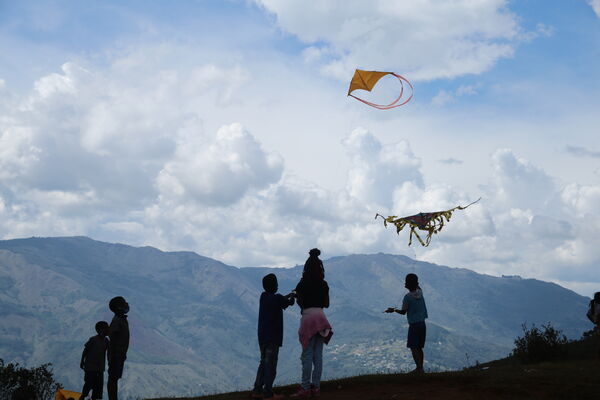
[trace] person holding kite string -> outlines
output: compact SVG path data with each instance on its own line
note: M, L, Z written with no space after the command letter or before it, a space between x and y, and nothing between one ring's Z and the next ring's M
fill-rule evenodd
M401 309L391 307L385 310L386 314L395 312L403 315L407 315L409 326L407 340L407 347L410 348L416 367L413 373L424 373L423 365L424 361L424 354L423 350L426 338L426 326L425 321L428 317L426 306L422 291L419 285L418 276L413 273L408 273L405 278L405 287L410 291L404 297Z

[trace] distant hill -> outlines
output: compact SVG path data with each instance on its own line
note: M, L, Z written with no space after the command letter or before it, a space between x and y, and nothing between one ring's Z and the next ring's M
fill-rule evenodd
M17 361L29 366L52 361L58 379L68 388L78 389L83 380L78 365L83 343L93 334L93 324L100 319L111 320L106 301L117 295L124 295L131 305L130 320L132 340L122 387L131 396L179 396L221 392L247 388L252 384L257 362L256 324L262 276L270 272L278 274L281 292L286 293L295 286L301 274L301 266L286 269L236 268L191 252L165 252L149 247L138 248L124 245L99 242L85 237L35 238L0 241L0 357L7 361ZM419 274L429 311L425 367L434 370L458 369L476 361L482 362L506 356L524 322L540 324L549 322L572 338L590 328L584 315L588 299L555 284L529 279L491 277L463 269L445 267L388 254L338 256L324 261L327 280L331 288L331 307L327 312L336 334L326 349L324 379L370 373L406 370L412 367L410 355L405 347L406 323L404 316L382 314L384 308L397 304L405 292L403 280L406 273L413 272ZM299 380L298 307L285 311L285 338L280 357L278 382L295 382Z

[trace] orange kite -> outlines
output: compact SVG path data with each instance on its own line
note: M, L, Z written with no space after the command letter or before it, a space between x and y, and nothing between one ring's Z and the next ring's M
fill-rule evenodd
M348 95L368 105L381 110L389 109L401 106L405 104L412 99L414 90L412 84L405 78L400 75L393 72L369 71L357 69L351 81L348 93ZM352 94L353 91L359 89L371 91L380 79L387 75L392 75L399 79L401 86L400 94L394 101L389 104L385 105L376 104L360 98ZM400 103L400 101L404 95L404 82L410 87L411 91L410 96Z

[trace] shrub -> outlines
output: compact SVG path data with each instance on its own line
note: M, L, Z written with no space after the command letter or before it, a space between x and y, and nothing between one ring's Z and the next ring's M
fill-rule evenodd
M549 323L539 328L533 324L529 330L526 324L522 324L523 333L523 337L517 337L514 342L515 346L511 355L515 357L524 363L532 363L552 360L561 356L563 352L563 347L568 341L565 335Z
M582 340L586 340L591 338L595 338L597 335L597 333L595 329L590 329L592 330L585 331L582 335Z
M62 387L59 383L54 380L51 364L44 364L38 367L34 367L29 369L22 367L17 363L10 363L6 364L0 358L0 400L52 400L57 389Z

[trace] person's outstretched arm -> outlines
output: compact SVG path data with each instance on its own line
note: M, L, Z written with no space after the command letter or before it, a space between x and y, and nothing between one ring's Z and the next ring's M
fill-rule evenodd
M403 297L402 308L400 309L395 309L395 312L404 315L406 314L409 308L409 306L406 295L405 295L404 299Z
M279 307L284 310L289 306L294 304L294 300L293 296L288 295L286 296L280 295L282 294L277 294L276 296Z

